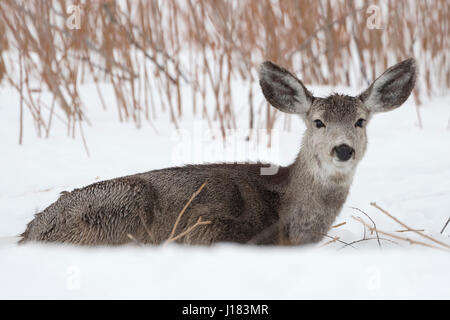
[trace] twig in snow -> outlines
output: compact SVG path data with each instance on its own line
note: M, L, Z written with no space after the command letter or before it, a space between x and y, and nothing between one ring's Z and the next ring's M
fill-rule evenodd
M340 239L340 237L335 237L334 239L330 240L322 245L321 244L320 248L328 245L332 243L334 243Z
M417 231L407 226L407 225L400 221L388 212L379 206L374 202L370 204L373 206L401 225L405 228L427 239L440 245L446 247L444 248L450 249L450 245L447 244L433 238L419 231Z
M446 228L450 221L450 217L449 217L443 228L440 233L442 234Z
M342 222L342 223L335 225L331 227L333 229L338 228L346 224L346 222Z
M366 216L372 223L378 240L378 244L381 249L381 243L379 239L379 234L378 234L376 225L372 218L366 213L360 209L355 207L351 207L351 208L360 212Z
M439 250L447 252L449 252L449 250L440 247L434 246L434 245L419 241L408 238L403 237L387 232L379 230L375 230L374 227L373 227L368 224L362 219L359 217L352 216L353 219L363 224L367 227L370 229L368 230L378 231L378 233L383 234L392 238L409 242L411 244L415 244Z
M397 242L390 239L377 237L378 238L366 238L358 240L353 241L342 247L337 250L339 250L343 249L348 246L351 245L365 241L377 240L378 241L383 240L381 241L386 241L399 245Z
M353 249L357 249L355 247L350 244L339 239L339 237L333 237L323 233L315 232L313 232L321 235L324 237L325 237L329 238L333 240L333 242L337 242L336 241L343 244L347 245L353 248Z

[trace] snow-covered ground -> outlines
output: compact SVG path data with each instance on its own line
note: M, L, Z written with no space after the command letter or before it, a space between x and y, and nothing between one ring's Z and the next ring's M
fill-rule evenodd
M226 299L377 298L450 298L450 253L412 245L399 240L397 244L381 239L381 250L376 240L367 240L343 248L344 244L337 242L323 246L330 238L315 246L299 248L261 248L222 244L210 248L173 246L161 247L82 248L36 245L16 246L16 238L33 215L57 199L59 193L100 180L179 164L183 162L199 162L203 160L243 160L256 154L220 152L221 141L205 141L199 145L196 133L201 122L188 117L181 123L182 129L177 134L164 115L155 123L156 129L146 123L140 130L131 123L118 124L114 101L107 101L110 110L104 112L95 98L87 99L88 115L94 126L84 128L90 154L88 158L79 136L74 140L66 136L66 127L55 119L49 139L36 138L31 116L25 113L24 145L18 146L19 119L18 96L11 88L1 87L0 95L0 298L221 298ZM379 229L415 239L420 237L410 233L395 233L402 228L369 204L374 201L412 228L419 229L441 241L450 243L450 225L442 235L441 230L450 215L450 132L447 128L450 111L450 94L430 100L421 109L424 129L417 128L415 105L411 99L398 110L374 117L368 127L369 143L368 151L357 171L349 198L335 224L346 222L328 234L348 243L363 238L364 230L351 216L366 217L351 207L357 207L369 214ZM304 126L299 119L293 119L291 132L279 131L274 143L273 159L284 165L292 161L297 151ZM94 97L96 89L85 85L85 95ZM314 88L314 94L330 93L330 88ZM356 94L356 90L344 88L344 92ZM276 127L281 129L283 121L279 120Z

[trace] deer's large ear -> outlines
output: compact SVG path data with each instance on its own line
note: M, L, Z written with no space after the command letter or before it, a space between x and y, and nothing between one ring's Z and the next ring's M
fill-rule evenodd
M260 84L263 93L267 101L273 106L283 112L297 114L305 114L309 109L313 100L313 96L306 88L299 79L286 70L266 60L260 67L259 72Z
M367 108L372 112L382 112L392 110L402 105L408 98L414 87L417 74L416 62L412 57L399 63L389 68L378 78L373 82L369 88L360 95L360 98Z

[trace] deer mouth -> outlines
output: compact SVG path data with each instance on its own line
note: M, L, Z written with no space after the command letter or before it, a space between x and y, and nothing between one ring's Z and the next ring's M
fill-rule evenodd
M333 165L338 168L343 169L348 168L353 166L354 162L354 157L353 157L348 160L341 160L336 157L333 157L332 160Z

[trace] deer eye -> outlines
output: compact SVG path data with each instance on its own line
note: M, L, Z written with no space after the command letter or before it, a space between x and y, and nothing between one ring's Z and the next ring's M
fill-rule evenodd
M367 120L360 118L362 119L360 119L355 123L355 127L361 127L361 129L364 125L364 122Z
M322 121L317 119L318 120L314 120L314 122L317 128L321 128L326 126L325 125Z

